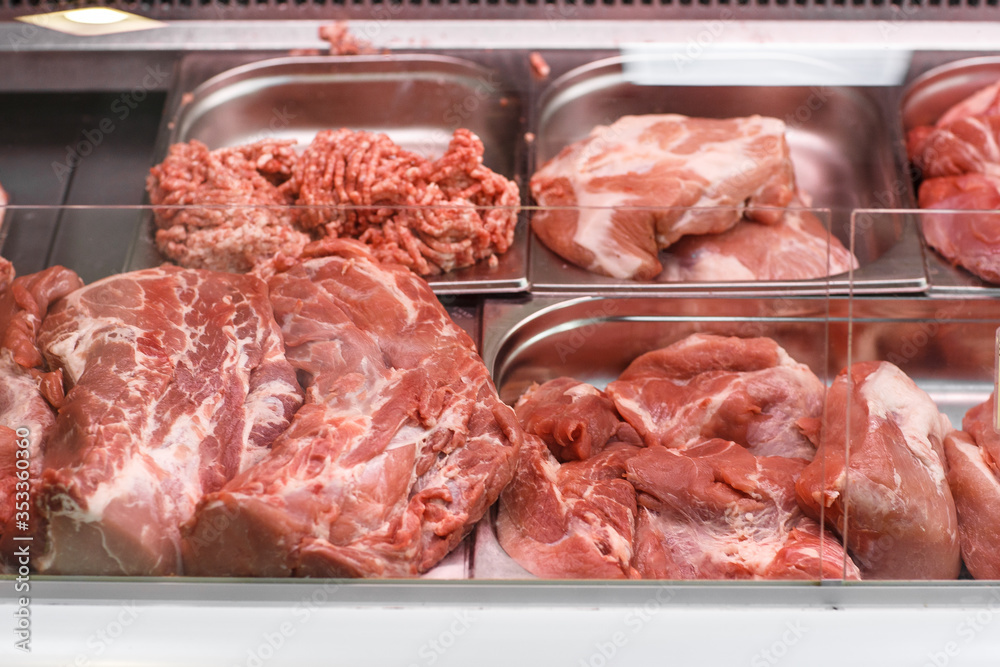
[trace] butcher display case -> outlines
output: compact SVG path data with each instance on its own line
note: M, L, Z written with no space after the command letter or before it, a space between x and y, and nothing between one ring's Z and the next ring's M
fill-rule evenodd
M1000 9L994 1L570 1L157 2L43 3L0 0L0 182L9 199L0 222L0 252L21 276L61 264L88 283L175 260L160 233L181 216L199 223L219 214L239 220L367 211L364 206L256 206L150 202L147 177L176 143L198 140L214 151L262 140L309 142L321 130L344 128L383 133L402 148L434 161L447 152L455 129L468 128L483 142L483 165L518 185L518 201L503 205L434 205L433 216L502 216L514 226L508 250L471 266L427 275L427 283L449 316L473 341L503 401L512 407L533 386L566 376L607 391L641 355L697 337L772 338L788 362L816 377L821 391L814 436L846 439L864 409L861 391L835 407L844 369L892 364L956 429L997 387L1000 285L972 271L992 260L988 237L957 260L945 239L999 236L1000 212L920 208L922 183L908 153L908 135L1000 77ZM203 664L208 665L495 665L798 664L981 665L1000 660L1000 583L955 559L949 576L866 576L862 544L897 563L921 562L937 542L891 531L873 540L838 534L832 499L815 518L820 570L794 579L570 578L539 577L504 549L505 507L493 506L441 563L412 578L41 575L29 566L0 576L3 665ZM550 248L532 226L560 207L539 202L531 178L548 162L623 117L645 114L716 118L764 116L783 120L802 215L809 218L823 276L758 278L742 276L728 259L711 277L688 271L680 256L652 250L664 271L649 279L595 274ZM620 215L647 225L712 208L612 201L562 207L581 219ZM23 18L86 6L124 9L148 20L118 32L57 18ZM937 412L884 382L872 391L897 413L932 422ZM867 497L861 476L844 481L843 494L863 514ZM908 530L934 535L941 530L931 510ZM716 215L738 219L749 207L715 204ZM357 38L332 43L322 37L332 24ZM528 509L541 524L552 508ZM1000 514L986 533L1000 534ZM20 553L38 554L27 538ZM996 480L995 462L981 467Z

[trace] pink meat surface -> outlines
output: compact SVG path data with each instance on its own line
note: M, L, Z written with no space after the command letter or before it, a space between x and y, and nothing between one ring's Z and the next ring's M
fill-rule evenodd
M541 438L558 461L585 460L598 452L612 439L641 446L642 442L631 426L622 420L612 402L604 392L591 385L566 377L561 377L529 388L518 400L515 406L515 412L525 431Z
M306 249L306 259L269 280L271 300L285 337L287 356L307 389L306 402L265 459L201 501L196 517L185 527L185 568L192 574L282 576L414 576L431 568L460 542L511 480L523 434L511 409L501 402L470 337L452 321L424 281L403 267L380 264L363 244L348 240L328 240Z
M887 362L860 362L841 372L827 394L823 429L817 419L809 435L817 440L818 450L812 463L803 471L796 484L800 504L809 515L818 519L822 513L828 523L838 530L865 579L955 579L961 566L955 504L946 479L943 442L952 429L947 417L939 412L931 398L897 367Z
M963 420L963 431L956 431L947 436L944 444L949 466L948 479L957 509L962 558L970 574L977 579L1000 579L1000 466L1000 436L993 427L994 395L987 401L969 410Z
M627 478L636 489L639 508L633 564L645 579L784 579L859 578L858 571L833 534L821 531L818 525L803 514L796 503L795 480L809 462L789 457L756 457L738 444L715 438L680 451L657 446L646 448L627 461Z
M44 536L42 521L32 500L37 498L48 429L55 420L52 405L58 406L64 397L61 371L46 372L36 338L38 329L51 304L83 285L76 274L62 267L55 267L15 279L13 267L5 260L0 260L0 270L5 276L0 283L0 570L6 564L15 565L12 555L20 544L12 538L32 534L35 554L42 548ZM25 521L28 531L19 529L17 521ZM24 439L18 436L18 429L27 429ZM27 468L17 468L20 459L26 461ZM27 440L29 446L25 448L19 446L20 440ZM25 473L28 479L19 478L17 473Z
M320 132L295 164L288 187L298 193L297 204L312 207L302 212L301 223L307 229L315 229L333 238L356 238L370 246L377 260L405 265L422 275L437 274L465 267L506 252L513 241L519 202L518 185L483 165L484 145L471 130L456 129L445 154L433 162L392 142L387 135L341 129Z
M922 170L924 178L919 190L919 203L922 208L979 211L1000 211L1000 81L978 91L946 111L933 126L917 126L907 133L907 151L912 162ZM968 215L925 214L921 219L926 242L953 264L962 266L975 275L991 283L1000 283L1000 227L997 216L983 213L972 213Z
M660 445L672 448L686 448L711 438L721 438L739 443L756 455L813 458L814 448L796 424L800 419L820 416L826 387L808 367L795 361L772 339L725 337L707 334L695 334L669 346L638 357L606 390L621 415L635 428L648 446Z
M540 438L529 434L525 438L514 479L501 495L496 525L498 541L507 553L524 568L538 577L560 579L611 579L638 578L640 574L631 566L636 509L635 490L624 478L627 461L642 450L632 445L615 442L586 459L559 463Z
M928 244L953 263L964 267L977 276L992 283L1000 283L1000 178L979 174L958 175L924 180L919 189L919 200L921 208L962 211L970 213L924 213L921 217L923 235Z
M540 207L551 207L534 213L531 226L541 242L564 259L594 272L618 278L652 279L662 271L657 252L689 234L719 233L735 225L744 215L764 223L777 223L781 213L765 207L784 207L792 201L795 190L793 167L784 134L785 126L780 120L757 116L729 119L704 119L673 115L625 116L609 126L596 127L587 138L566 147L532 176L530 188ZM692 211L673 207L694 207Z
M670 281L771 281L812 279L843 273L858 267L858 261L813 213L802 209L789 209L775 225L764 225L744 220L723 233L686 236L673 245L664 259L664 278Z
M294 201L295 193L289 191L287 183L296 159L292 141L265 140L251 144L211 151L202 143L195 140L188 143L171 145L167 159L150 170L146 186L157 222L156 243L163 255L182 266L234 272L247 272L258 263L276 255L297 256L311 237L295 226L295 211L286 207Z
M36 563L42 573L160 575L180 573L180 525L192 515L197 501L264 456L273 439L284 430L302 398L293 369L284 358L281 334L272 314L265 283L253 277L166 266L107 278L75 291L54 306L40 328L39 343L51 365L62 370L70 387L48 440L40 500L48 525L48 550Z

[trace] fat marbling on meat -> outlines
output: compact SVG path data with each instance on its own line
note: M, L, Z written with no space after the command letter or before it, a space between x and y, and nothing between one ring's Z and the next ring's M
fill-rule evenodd
M511 408L502 403L470 337L452 321L425 281L403 267L380 264L362 243L339 238L307 247L303 261L273 276L269 282L271 301L285 338L287 356L306 388L306 402L265 459L201 501L196 515L185 528L185 570L192 574L271 576L414 576L431 568L462 540L511 479L523 435Z
M281 334L272 314L265 283L254 277L166 266L113 276L76 290L52 308L39 331L39 343L51 365L63 371L69 388L50 435L39 498L47 524L47 551L36 561L39 571L50 573L148 575L180 573L180 525L191 516L199 499L260 459L278 434L284 430L302 398L293 370L284 357Z
M535 199L544 208L534 213L531 226L540 240L558 255L590 271L618 278L652 279L662 271L657 253L686 235L723 232L736 224L744 215L761 223L776 223L782 213L767 207L784 207L792 201L795 191L794 171L781 120L757 116L727 119L706 119L669 114L622 117L609 126L596 127L587 138L567 146L533 175L529 186Z
M633 536L636 513L635 491L624 478L626 461L640 451L642 441L632 427L623 421L604 392L589 384L563 376L529 388L516 403L515 412L527 435L514 478L501 494L496 521L497 539L503 550L533 575L548 578L638 578L638 574L631 565Z
M796 502L795 480L809 462L800 458L755 456L736 443L712 438L681 451L658 446L649 447L627 461L627 478L636 489L639 511L636 530L634 565L644 578L671 579L787 579L860 578L858 570L836 538L802 513Z
M711 334L694 334L667 347L647 353L636 359L606 388L618 411L640 434L648 446L660 445L672 448L685 448L711 438L723 438L747 447L753 454L813 458L814 447L799 429L798 420L820 416L826 387L806 365L795 361L773 339L728 337Z
M823 224L815 215L805 208L789 208L777 223L765 226L745 219L723 233L686 236L674 244L664 258L664 278L670 281L772 281L812 279L843 273L859 266L857 259Z
M958 529L963 560L970 574L976 579L1000 579L1000 437L993 425L996 395L991 395L989 399L969 410L963 420L963 430L953 432L946 437L944 445L948 463L948 481L955 500L958 517Z
M31 499L37 497L38 483L41 476L47 433L55 418L51 404L58 405L62 398L62 377L60 372L45 372L36 339L38 329L51 304L83 285L75 273L59 266L15 279L12 265L0 257L0 359L0 570L6 562L13 564L12 555L19 544L12 538L26 534L18 528L17 517L29 516L27 524L37 546L41 546L41 520ZM27 447L19 446L22 441L29 443ZM18 460L26 462L19 467Z
M804 470L795 485L802 508L813 518L821 517L838 530L865 579L955 579L961 566L955 502L946 479L944 440L953 429L946 415L941 414L931 398L895 365L887 362L859 362L843 370L835 379L827 395L823 420L814 420L808 431L819 447L812 463Z

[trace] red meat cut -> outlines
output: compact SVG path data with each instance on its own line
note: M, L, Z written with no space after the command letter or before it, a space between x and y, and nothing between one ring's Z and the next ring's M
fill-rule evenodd
M537 385L533 385L520 397L515 405L515 412L525 431L541 438L558 461L585 460L602 449L612 439L640 446L642 441L632 427L622 420L611 401L604 392L591 385L566 377L562 377Z
M927 179L920 185L919 200L921 208L960 211L962 213L921 213L923 235L928 244L953 263L964 267L974 274L992 283L1000 283L1000 178L973 173L962 175Z
M840 373L828 391L822 431L819 420L814 421L809 435L818 441L816 457L797 480L796 488L802 508L815 519L823 514L827 523L838 530L865 579L956 579L961 566L955 504L946 479L943 442L952 429L948 418L939 412L932 399L896 366L887 362L858 362Z
M991 396L987 401L969 410L963 420L963 431L956 431L947 436L944 443L948 464L948 481L955 500L958 516L958 527L963 561L970 574L976 579L1000 579L1000 467L1000 436L993 427L993 411L995 407L995 396Z
M380 264L363 244L345 239L325 241L306 248L306 259L269 279L271 299L285 338L287 356L307 389L306 402L265 459L204 499L185 531L185 569L192 574L251 576L414 576L429 569L458 544L511 480L523 434L511 409L502 403L470 337L453 322L424 281L404 267Z
M859 266L857 259L832 235L815 215L804 209L789 209L775 225L764 225L749 221L741 221L727 231L717 234L692 235L683 238L672 246L664 259L664 278L669 281L721 281L728 282L761 280L770 281L812 279L843 273Z
M781 120L757 116L728 119L702 119L671 114L622 117L611 125L596 127L587 138L568 146L533 174L530 185L534 199L545 208L533 214L532 227L539 239L556 254L588 270L617 278L652 279L662 271L657 252L686 235L722 232L736 224L743 215L763 223L776 223L782 213L766 207L784 207L792 201L795 192L794 171Z
M672 448L685 448L712 438L723 438L747 447L754 455L812 458L815 449L796 424L800 419L820 416L826 387L808 367L795 361L774 341L768 338L741 338L702 334L694 334L665 348L644 354L633 361L606 390L619 412L637 431L648 446L660 445Z
M281 334L272 314L265 283L254 277L167 266L109 277L74 292L54 306L42 325L38 341L51 365L62 370L70 387L48 441L40 499L48 526L48 549L36 563L42 573L160 575L180 573L180 525L191 516L198 500L262 458L276 435L284 431L302 398L293 370L284 357Z
M859 578L858 570L835 537L803 514L796 503L795 480L809 462L790 457L757 457L736 443L714 438L680 451L658 446L646 448L627 461L627 479L636 489L639 509L633 564L645 579L786 579Z
M613 442L584 460L573 460L560 464L537 436L527 434L522 448L514 478L501 495L496 523L497 539L502 548L525 569L538 577L558 579L609 579L638 578L639 574L631 565L636 511L635 490L624 478L627 461L642 450L630 444Z
M194 140L188 143L172 145L165 160L151 169L146 185L158 227L155 238L159 250L168 258L186 267L245 273L258 263L278 254L295 257L310 240L308 235L296 227L294 209L289 208L295 197L286 184L296 158L292 141L264 140L256 143L211 151L201 142Z

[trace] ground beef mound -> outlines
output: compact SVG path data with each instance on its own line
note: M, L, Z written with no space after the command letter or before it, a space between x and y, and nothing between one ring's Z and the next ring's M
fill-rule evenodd
M165 161L152 168L147 180L147 189L152 205L159 207L154 211L157 225L156 242L161 253L182 266L234 272L248 272L259 262L279 253L296 256L311 238L295 226L294 212L286 206L294 201L294 195L281 186L289 179L296 156L292 141L265 140L248 145L211 151L199 141L172 145Z
M519 192L516 184L482 165L484 146L476 135L465 129L456 130L444 155L432 162L393 143L386 135L345 130L320 132L295 165L289 187L298 190L298 204L314 208L304 209L300 221L303 227L331 237L354 237L369 245L379 261L403 264L421 275L436 274L471 265L509 249L517 219Z
M456 130L444 155L432 162L393 143L386 135L342 129L320 132L299 158L289 142L268 142L211 151L197 141L173 146L167 159L152 170L147 185L152 203L159 206L226 205L218 208L157 209L157 244L165 256L184 266L243 272L255 269L265 273L274 258L296 258L310 239L353 237L367 244L380 261L401 264L424 276L466 267L506 251L512 243L519 201L518 185L483 165L484 146L476 135L465 129ZM232 205L264 205L281 208L236 208Z

